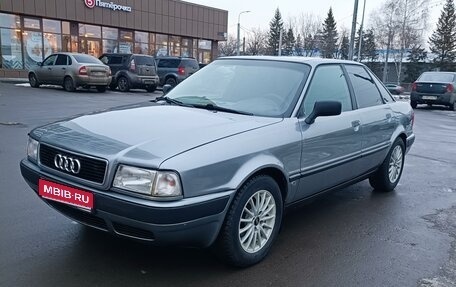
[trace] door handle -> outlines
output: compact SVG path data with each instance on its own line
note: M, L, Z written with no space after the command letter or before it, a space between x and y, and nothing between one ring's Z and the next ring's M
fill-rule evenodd
M50 67L48 67L48 70L52 70L52 68Z
M353 128L355 132L358 132L360 128L360 121L358 120L354 120L356 121L352 121L352 123L351 123Z
M390 119L391 118L391 114L389 113L387 113L386 116L387 119Z
M66 70L66 68L64 67L62 67L62 70Z

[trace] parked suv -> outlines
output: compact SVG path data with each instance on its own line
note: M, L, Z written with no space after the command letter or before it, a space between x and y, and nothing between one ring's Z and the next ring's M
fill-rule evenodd
M160 85L170 84L173 87L194 73L199 70L199 65L195 58L179 57L156 57L157 65L157 72L160 79Z
M154 92L158 85L159 79L157 75L157 71L155 59L152 56L135 54L122 54L115 53L111 54L103 54L99 59L104 63L110 67L113 75L110 87L111 89L115 89L118 87L120 91L127 92L133 88L144 89L150 92Z
M416 108L418 104L428 104L429 106L436 105L447 105L452 111L456 110L456 94L455 90L456 82L456 73L452 72L425 72L412 84L411 101L411 107Z

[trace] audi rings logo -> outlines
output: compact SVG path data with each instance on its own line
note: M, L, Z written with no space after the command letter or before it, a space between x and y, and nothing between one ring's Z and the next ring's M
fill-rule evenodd
M59 154L57 154L54 158L54 163L55 167L63 171L69 172L70 173L77 174L80 172L81 168L81 164L79 160L71 157L66 156Z

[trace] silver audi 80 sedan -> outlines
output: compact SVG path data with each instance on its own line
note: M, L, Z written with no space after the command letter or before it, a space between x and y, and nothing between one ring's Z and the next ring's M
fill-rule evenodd
M105 92L108 86L111 82L111 71L109 67L104 64L98 59L90 55L77 53L58 53L48 56L43 62L38 64L30 70L28 75L30 85L35 88L39 88L41 84L61 85L67 91L72 92L81 86L85 88L95 87L100 92Z
M408 103L396 102L372 72L363 65L355 62L294 57L229 57L216 60L161 97L153 101L77 117L36 128L29 133L27 156L20 164L23 177L39 197L50 206L77 222L120 236L162 245L179 245L199 247L213 246L219 256L230 264L245 267L259 262L267 255L280 230L284 208L315 195L367 179L375 190L391 192L399 182L404 165L404 157L414 142L413 123L415 114Z

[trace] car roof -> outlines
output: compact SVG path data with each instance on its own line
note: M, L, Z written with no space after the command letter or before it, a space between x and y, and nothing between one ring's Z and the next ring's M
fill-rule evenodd
M104 53L99 57L106 56L142 56L154 58L153 56L144 54L125 53Z
M291 62L295 62L308 64L312 66L316 66L322 64L352 64L364 66L364 65L358 62L346 60L334 59L328 59L312 57L288 56L232 56L228 57L223 57L217 58L222 60L225 59L229 59L252 60L265 60L272 61Z

